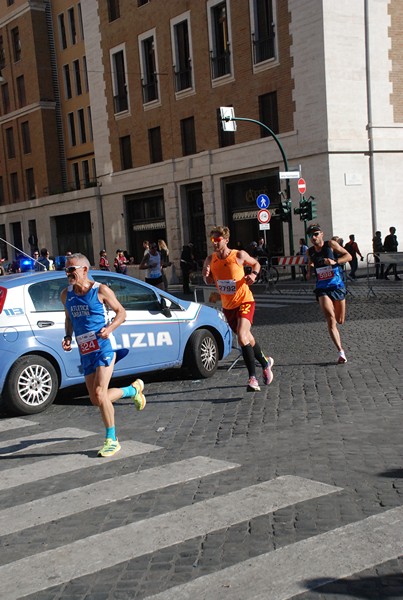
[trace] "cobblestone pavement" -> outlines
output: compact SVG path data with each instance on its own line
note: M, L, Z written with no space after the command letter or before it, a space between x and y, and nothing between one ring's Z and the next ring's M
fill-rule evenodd
M122 455L109 460L96 459L91 449L102 443L103 431L97 410L90 405L83 391L63 393L47 412L20 420L0 419L1 497L0 526L4 523L0 564L0 599L24 597L34 600L124 600L157 597L161 599L177 598L288 599L310 600L360 598L403 598L403 511L402 301L403 295L393 292L384 297L350 297L342 339L349 363L336 366L337 356L316 303L293 304L282 308L258 308L253 331L264 349L274 357L274 382L257 393L246 393L247 373L241 360L228 372L235 353L221 365L213 379L194 381L172 371L144 377L148 403L144 412L138 414L126 399L116 405L117 430L123 447ZM192 465L193 475L186 475L184 465L171 481L168 468L197 457L221 462ZM72 493L98 483L100 487L78 500ZM134 473L146 483L128 485L121 477ZM132 442L148 445L123 455ZM27 528L35 508L38 516L33 527ZM126 486L128 490L112 502L114 494ZM90 498L100 498L96 507L88 508ZM89 436L63 431L71 427ZM73 463L79 457L93 463ZM54 517L55 506L63 513Z

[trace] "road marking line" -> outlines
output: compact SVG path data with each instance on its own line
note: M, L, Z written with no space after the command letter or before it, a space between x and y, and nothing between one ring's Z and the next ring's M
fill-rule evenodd
M32 421L28 421L21 418L15 418L11 419L4 419L0 420L0 432L6 432L15 429L29 426L38 425L38 423Z
M105 466L105 458L95 456L101 445L101 443L95 448L80 450L37 462L33 464L23 465L10 469L2 471L0 481L0 491L45 479L53 476L67 473L91 467ZM160 447L133 441L124 441L122 444L122 450L116 455L107 460L115 461L161 449Z
M198 478L241 466L237 464L213 459L206 457L195 457L178 462L152 468L142 471L107 479L72 490L59 493L0 511L0 535L5 535L91 509L157 489L186 482Z
M34 453L38 448L42 448L53 444L70 441L96 435L96 433L74 428L62 428L56 430L38 433L30 436L26 436L0 443L0 455L3 456L14 455L20 452L24 451L24 454Z
M1 592L7 600L13 600L72 580L161 549L210 532L231 526L296 503L340 491L340 488L294 476L284 476L273 480L259 484L191 505L183 508L85 538L52 550L18 560L0 567Z
M345 578L400 556L403 548L403 506L370 517L358 522L309 538L205 576L149 597L146 600L187 600L192 597L201 600L289 600L300 594L320 587L330 582Z

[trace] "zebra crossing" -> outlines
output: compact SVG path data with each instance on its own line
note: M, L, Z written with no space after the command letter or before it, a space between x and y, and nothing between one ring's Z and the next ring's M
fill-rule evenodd
M286 475L201 500L170 511L84 537L77 531L76 539L47 550L7 560L8 547L2 545L2 558L5 563L0 566L1 598L11 600L25 597L146 555L181 544L191 539L231 527L300 503L314 501L322 497L343 493L342 488L297 476ZM214 600L225 598L244 600L258 599L287 600L305 591L353 574L399 556L403 545L403 506L292 544L149 596L155 600L178 600L192 598ZM85 512L152 491L161 490L170 486L182 486L191 481L241 468L241 463L200 456L195 456L133 472L106 476L95 482L52 494L0 510L0 536L22 532L29 543L31 529L82 514L85 520ZM97 433L77 428L63 428L20 437L0 442L0 456L4 459L15 457L35 458L38 447L45 449L70 441L88 441L89 450L46 458L3 470L0 479L0 490L15 489L19 499L23 498L24 486L33 482L83 470L105 466L105 459L98 458L90 441ZM161 451L163 447L126 440L121 452L107 462L121 465L131 457ZM0 433L37 425L23 419L5 419L0 422Z

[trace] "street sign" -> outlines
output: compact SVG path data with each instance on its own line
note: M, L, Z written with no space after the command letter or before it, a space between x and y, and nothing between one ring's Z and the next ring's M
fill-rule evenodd
M270 200L268 196L265 194L261 194L257 197L256 202L256 203L260 210L261 209L266 209L268 208L270 204Z
M267 210L263 209L259 211L257 217L260 223L264 224L269 223L269 222L271 218L271 213Z
M234 107L220 107L220 111L222 127L223 131L236 131L236 121L232 120L235 118Z
M270 230L270 223L260 223L259 226L259 230Z
M301 177L298 181L298 190L300 194L305 194L306 190L306 183L304 179L302 178Z
M279 178L282 179L296 179L300 178L300 171L286 171L284 172L279 172Z

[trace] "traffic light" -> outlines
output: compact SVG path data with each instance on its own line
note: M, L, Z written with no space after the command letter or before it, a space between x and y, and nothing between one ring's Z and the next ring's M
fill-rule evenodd
M308 214L309 210L309 201L306 200L304 196L302 196L300 200L299 207L294 209L294 214L299 214L300 216L300 220L303 221L309 220Z
M291 218L291 200L289 199L287 200L282 200L280 209L281 211L280 213L281 221L285 222L289 222Z
M310 214L310 219L308 220L312 220L316 219L317 215L317 211L316 202L313 200L311 200L310 203L311 207Z

